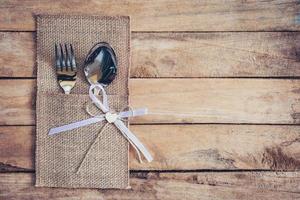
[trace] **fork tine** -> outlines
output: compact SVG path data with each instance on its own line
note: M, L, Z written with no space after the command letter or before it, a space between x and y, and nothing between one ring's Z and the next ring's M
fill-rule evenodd
M74 88L76 81L77 76L77 72L76 69L72 68L72 63L75 63L75 60L74 53L72 45L68 46L70 45L66 43L55 43L55 62L57 70L56 71L57 76L57 80L60 86L63 90L65 94L70 94L70 93L73 87Z
M55 42L55 56L56 70L61 70L60 57L58 50L57 44Z
M62 70L64 70L65 66L65 62L63 50L61 42L60 44L60 53L61 51L60 61Z
M71 66L74 71L76 71L76 64L74 52L72 44L70 44L70 48L71 54L70 56Z
M72 72L71 62L70 61L70 56L68 50L66 42L64 46L65 46L66 57L65 61L66 65L66 69L69 70L69 68Z

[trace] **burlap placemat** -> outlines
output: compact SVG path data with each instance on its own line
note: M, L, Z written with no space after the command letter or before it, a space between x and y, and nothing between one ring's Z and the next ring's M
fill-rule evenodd
M113 47L117 55L118 67L118 73L116 79L106 88L111 108L118 111L128 105L128 82L130 51L130 36L129 17L83 16L47 15L38 15L37 20L37 93L36 111L37 125L36 148L36 160L35 164L36 172L36 186L60 187L73 188L129 188L128 151L128 141L120 134L118 129L111 124L104 131L91 150L79 173L75 173L78 167L89 147L95 138L104 123L98 123L62 133L52 136L48 136L49 129L54 127L89 118L84 109L84 104L89 101L88 92L89 85L84 76L83 71L83 62L85 57L92 46L98 42L107 42ZM55 58L54 43L65 43L72 44L74 48L78 69L78 76L75 88L72 90L70 95L65 95L57 83L54 62Z

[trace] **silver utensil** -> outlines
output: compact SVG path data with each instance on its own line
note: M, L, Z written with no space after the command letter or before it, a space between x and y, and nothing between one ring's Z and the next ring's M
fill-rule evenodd
M55 45L55 53L56 67L57 79L59 83L59 84L64 91L65 94L70 94L70 93L76 82L77 72L75 57L73 48L72 44L69 45L69 49L67 44L64 44L64 49L62 45L62 44L57 45L56 43Z
M112 82L115 78L117 73L117 60L116 55L113 49L108 43L104 42L101 42L94 45L94 46L89 52L85 60L84 65L84 73L89 83L92 84L100 83L101 85L106 86Z

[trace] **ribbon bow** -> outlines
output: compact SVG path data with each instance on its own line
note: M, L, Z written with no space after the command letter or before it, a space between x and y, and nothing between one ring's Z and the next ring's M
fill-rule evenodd
M125 138L126 138L136 151L140 162L142 162L140 153L142 153L145 158L150 163L153 159L151 155L146 148L141 142L126 126L123 122L122 119L135 116L139 116L147 114L147 109L145 108L115 113L110 112L109 106L108 104L107 95L102 85L98 84L92 84L89 89L89 96L92 101L104 114L89 118L90 119L83 120L69 124L54 128L51 128L48 135L52 135L84 126L95 123L105 120L109 123L113 123L120 131ZM97 89L102 92L102 96L103 98L102 103L93 92L94 89ZM98 135L100 135L103 130L107 124L106 123ZM90 147L94 144L98 137L97 137L94 142ZM86 154L83 161L85 160ZM82 163L81 163L79 167L80 168Z

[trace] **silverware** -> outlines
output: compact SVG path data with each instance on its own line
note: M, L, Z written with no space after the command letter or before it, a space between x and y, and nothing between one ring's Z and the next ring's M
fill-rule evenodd
M70 94L70 92L75 85L76 81L76 77L77 71L75 57L73 48L72 44L69 45L69 49L67 44L64 44L64 48L63 49L62 44L57 45L56 43L55 45L55 53L56 67L57 79L59 83L59 84L64 91L65 94Z
M89 52L85 60L84 65L84 73L89 83L92 84L100 83L104 86L106 86L112 82L115 78L117 73L117 60L116 55L113 49L108 43L105 42L101 42L94 45L94 46Z

